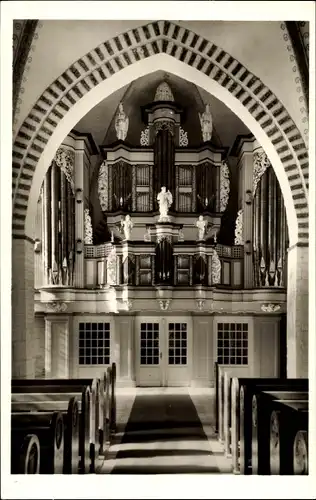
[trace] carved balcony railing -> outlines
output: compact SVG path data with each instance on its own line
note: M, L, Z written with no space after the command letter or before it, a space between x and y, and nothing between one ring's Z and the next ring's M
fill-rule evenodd
M208 245L203 242L183 242L173 243L172 252L168 257L169 266L161 267L157 250L157 244L153 242L135 242L113 243L109 242L101 245L85 245L85 287L90 288L100 288L110 285L118 286L123 285L146 287L160 286L185 287L197 286L235 288L239 289L243 287L243 246Z

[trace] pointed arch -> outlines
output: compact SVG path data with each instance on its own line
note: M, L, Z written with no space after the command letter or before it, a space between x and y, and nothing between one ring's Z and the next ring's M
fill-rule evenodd
M308 155L303 138L284 106L267 86L232 56L208 40L170 21L157 21L129 31L103 43L75 62L45 90L20 128L13 146L13 237L32 236L34 220L34 207L43 177L58 147L66 135L89 110L108 95L137 77L160 68L192 81L220 99L242 119L264 148L275 170L280 183L286 206L291 245L298 243L304 246L308 244Z

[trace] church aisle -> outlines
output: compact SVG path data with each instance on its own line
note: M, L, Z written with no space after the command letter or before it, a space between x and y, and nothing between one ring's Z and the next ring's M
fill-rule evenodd
M213 389L171 388L138 388L118 392L117 400L118 408L118 430L116 441L112 444L102 465L97 473L102 474L168 474L191 473L231 473L231 461L224 456L223 449L214 433L214 416Z

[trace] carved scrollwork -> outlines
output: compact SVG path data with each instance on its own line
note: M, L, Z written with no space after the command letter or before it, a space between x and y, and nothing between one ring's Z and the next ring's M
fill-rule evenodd
M112 248L110 252L107 257L107 284L111 285L115 285L116 284L117 276L117 272L116 251L116 247L112 245Z
M103 211L107 211L109 207L109 202L108 187L109 183L108 172L108 166L106 161L104 161L101 165L99 170L98 183L98 191L99 199L102 210Z
M164 239L165 240L169 243L172 244L172 236L169 234L165 234L161 233L163 234L158 234L157 237L157 244L161 243Z
M267 168L271 166L271 164L265 152L263 151L256 151L253 156L253 163L254 167L253 176L253 195L255 194L257 187L258 184L262 176L266 170Z
M230 188L230 178L229 169L226 161L223 161L221 166L220 173L220 212L224 212L227 206L229 198Z
M47 308L52 311L57 313L64 312L67 310L67 304L64 302L58 302L54 301L56 302L47 303Z
M170 305L171 301L171 299L160 299L158 300L160 308L163 311L167 311Z
M270 313L279 311L281 309L281 305L279 304L273 304L269 303L271 304L263 304L261 305L261 309L263 312L267 312Z
M54 159L57 165L64 173L67 179L70 184L73 194L74 194L75 190L74 185L74 171L75 157L75 153L64 147L59 147L55 155Z
M84 222L85 240L85 244L93 244L93 231L92 226L91 217L89 213L89 209L85 209L84 212Z
M142 132L141 130L140 145L143 146L149 146L149 127L146 127Z
M204 310L205 304L205 299L198 299L196 300L197 306L197 307L199 310L200 311Z
M156 136L160 130L165 129L169 130L172 135L174 135L174 123L168 120L159 120L154 123L154 128Z
M235 235L234 244L237 245L242 245L244 244L243 237L243 209L240 209L237 214L237 216L235 226Z
M212 259L212 284L219 284L221 280L221 263L218 255L215 249L213 250Z
M179 129L179 145L180 147L184 147L188 146L188 133L183 130L181 126Z

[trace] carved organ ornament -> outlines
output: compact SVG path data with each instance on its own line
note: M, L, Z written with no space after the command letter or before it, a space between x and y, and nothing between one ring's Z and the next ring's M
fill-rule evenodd
M85 235L85 244L93 244L93 232L91 220L91 217L89 213L89 209L85 209L84 212L85 219L84 223Z
M234 244L237 245L242 245L244 244L243 237L243 209L240 209L238 212L235 225L235 237Z
M229 169L226 161L223 161L221 166L220 173L220 212L224 212L226 209L229 200L230 186L230 178Z
M75 193L74 186L74 172L75 156L74 152L64 147L59 147L55 155L54 161L55 161L57 166L63 171L67 179L70 184L73 194Z

